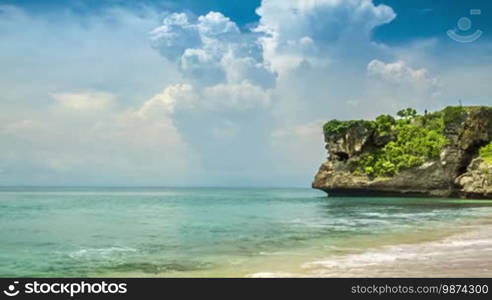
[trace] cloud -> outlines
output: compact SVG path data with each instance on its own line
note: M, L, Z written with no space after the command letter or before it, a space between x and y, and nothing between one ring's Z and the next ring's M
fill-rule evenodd
M113 7L91 14L82 16L70 10L32 14L14 6L1 6L0 11L0 66L0 88L3 92L0 96L0 139L2 146L0 157L0 168L5 171L0 175L0 184L5 185L59 185L184 185L184 176L191 176L200 169L193 152L180 136L169 113L160 114L155 107L147 109L141 104L147 102L165 86L175 83L181 77L175 67L165 61L149 45L148 32L159 24L156 11L145 9L133 11Z
M183 176L200 170L192 150L182 139L171 117L173 104L169 102L170 95L150 99L141 107L126 109L109 106L101 111L98 105L105 102L95 102L93 97L70 93L57 96L63 110L57 105L39 112L30 114L30 118L1 125L0 138L5 143L0 160L0 165L4 170L4 182L20 182L26 175L32 184L120 184L124 182L128 184L143 185L182 184ZM99 115L81 114L80 111L92 111L98 109ZM110 96L100 92L94 92L90 95L104 95L100 100ZM72 114L72 110L76 110L78 114ZM118 101L113 96L111 101Z
M234 84L221 84L206 88L204 91L204 97L209 104L216 107L223 107L244 110L250 109L258 107L267 109L271 101L271 92L268 90L264 90L257 86L253 85L247 81L243 81L242 83Z
M228 110L237 111L245 111L257 108L268 108L271 100L271 90L265 90L246 81L236 84L219 84L202 88L196 88L189 84L180 84L172 85L166 88L161 92L155 95L147 101L143 103L142 107L138 110L138 114L145 117L153 116L172 115L177 109L182 113L191 112L195 113L200 112Z
M87 92L85 93L61 93L53 94L53 97L62 108L79 111L84 111L103 110L108 108L114 104L115 97L112 93L98 92Z
M331 0L319 0L315 1L309 0L290 1L278 0L263 0L257 12L260 17L259 24L255 31L266 35L260 39L264 52L264 58L271 64L273 71L284 72L296 67L303 62L307 61L313 64L325 64L330 62L330 55L336 54L339 45L345 45L345 51L351 51L349 47L358 47L362 44L370 44L370 36L373 29L378 26L391 22L396 16L394 12L390 7L383 5L375 5L369 0L349 0L345 1Z
M370 62L367 67L368 74L371 76L379 77L389 82L397 84L402 84L423 85L428 88L436 87L438 84L437 79L429 76L428 72L425 68L419 69L414 69L408 66L405 62L400 60L393 63L385 63L379 60L375 59Z
M271 99L271 92L246 81L238 84L224 83L199 88L189 84L179 84L168 87L144 103L132 113L146 119L157 119L165 117L172 125L183 142L190 146L190 149L195 149L195 169L201 169L205 172L199 175L194 179L203 182L212 182L246 180L245 176L252 180L256 177L259 166L263 173L269 162L268 137L270 126L269 108ZM258 165L259 160L262 164Z
M352 85L364 85L367 79L365 75L367 64L376 57L387 58L391 55L386 47L372 42L371 35L374 28L391 22L397 16L389 6L375 5L369 0L336 1L332 0L306 1L290 1L264 0L256 11L260 18L258 24L249 31L241 31L233 21L216 11L196 17L186 14L171 14L164 18L162 25L150 32L152 44L166 59L176 64L183 75L183 81L190 86L188 100L175 99L175 111L172 117L183 139L194 148L200 149L199 156L206 169L223 171L247 167L262 172L266 166L287 174L290 167L304 172L290 172L307 180L311 175L304 166L311 166L314 160L300 158L302 146L311 149L317 161L319 155L320 133L312 120L350 115L355 111L365 114L364 108L337 104L347 99L357 99L369 93ZM262 162L250 160L248 151L244 149L243 144L257 147L261 152ZM297 147L287 145L294 140L303 141ZM288 128L295 133L287 134L284 128ZM207 125L192 127L191 123ZM288 159L289 154L299 159Z
M153 47L169 60L176 63L184 75L196 85L212 85L222 83L240 83L245 80L265 88L271 87L274 81L275 74L269 71L263 63L261 49L256 40L256 35L250 32L241 32L235 23L220 13L216 12L209 12L208 14L193 18L183 13L174 13L164 18L162 25L151 31L150 36Z
M133 104L146 98L162 89L162 86L174 83L180 76L175 67L164 60L149 45L147 32L159 24L158 14L151 10L127 11L123 9L109 8L95 14L81 15L70 10L62 11L44 11L38 14L32 14L18 7L13 7L0 15L0 63L3 72L0 72L0 100L4 105L3 109L13 109L33 105L52 105L52 95L72 91L102 91L116 95L122 104Z
M240 129L237 124L236 125L233 121L227 120L223 120L221 125L212 129L212 133L215 138L219 140L228 140L232 139L238 135Z
M175 111L177 104L183 108L191 108L197 103L197 96L192 86L188 84L176 84L166 88L162 92L155 95L143 104L141 108L136 111L139 116L146 119L157 118L164 116L170 116Z
M241 34L236 24L226 17L220 13L216 12L210 12L206 15L198 17L198 22L197 26L200 33L203 39L207 42L206 39L208 38L215 39L213 38L222 39L231 39L235 38L237 34Z
M444 48L437 39L393 46L376 43L372 38L373 31L395 19L396 15L392 8L365 0L263 0L257 11L260 20L245 30L222 13L212 11L198 16L191 13L164 13L151 7L123 9L116 4L95 14L81 16L75 12L30 14L14 6L0 6L0 84L2 109L0 113L0 138L2 145L0 156L1 182L15 184L27 182L31 184L226 185L308 185L319 163L325 155L321 130L322 123L328 119L369 118L381 113L393 113L404 107L437 108L457 97L473 96L476 102L487 104L489 69L483 58L488 58L490 46L475 55L463 55L462 48Z
M150 34L152 45L169 61L175 63L182 75L182 86L186 86L186 92L169 94L168 90L176 88L176 85L168 87L142 106L149 107L162 102L154 99L166 98L169 103L173 103L172 118L177 129L184 141L195 149L199 149L197 156L201 165L207 172L207 179L226 183L232 181L245 183L258 180L258 172L263 172L271 164L269 147L270 113L273 97L272 91L275 87L276 75L264 64L261 46L258 41L258 34L250 31L242 32L234 22L219 12L211 12L197 17L185 14L170 14L164 18L162 25L152 30ZM250 151L254 144L255 149Z
M156 28L151 31L151 41L153 42L153 46L159 50L162 55L170 60L174 60L180 57L186 49L191 48L198 47L201 43L200 35L195 24L190 24L188 17L185 13L173 13L164 19L161 26Z
M367 67L368 81L368 87L366 93L366 105L370 105L370 102L376 102L395 111L403 107L415 107L422 110L429 108L436 104L441 93L442 86L438 79L430 75L428 70L424 68L417 69L410 66L404 61L400 60L392 63L386 63L376 59L369 62Z

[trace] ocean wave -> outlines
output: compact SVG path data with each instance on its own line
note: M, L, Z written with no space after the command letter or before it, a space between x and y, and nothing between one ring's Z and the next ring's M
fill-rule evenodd
M492 225L476 227L471 231L459 233L437 240L418 243L407 243L390 245L367 249L361 252L335 255L322 259L305 263L300 266L300 270L293 274L287 270L263 270L246 276L257 278L298 277L419 277L427 276L434 277L472 277L481 276L489 277L492 273L492 259L488 258L492 250ZM330 246L325 248L332 250L337 247ZM357 250L349 248L343 250Z
M290 273L284 272L257 272L259 273L250 274L245 277L250 278L285 278L300 277L299 274Z
M116 254L128 253L137 252L137 249L124 247L110 247L106 248L90 248L77 250L69 253L68 256L73 259L99 258L107 258L112 256Z
M301 253L282 251L260 251L258 254L262 256L296 256L300 256L302 255Z
M214 265L208 262L190 261L170 261L166 263L131 262L121 263L108 267L107 270L118 273L128 273L141 272L147 274L152 274L154 275L163 274L171 272L190 272L204 270L212 268Z
M391 245L378 248L370 249L361 253L340 255L321 260L305 263L300 267L312 276L320 277L331 276L357 276L357 274L370 274L374 275L384 271L384 274L409 274L406 268L415 270L424 269L430 270L435 269L435 265L459 265L464 262L477 261L481 260L483 254L492 252L492 233L489 226L472 232L458 234L436 241L413 244L409 244ZM460 272L460 268L456 268L456 272ZM418 276L421 271L415 271ZM428 275L421 272L420 275Z

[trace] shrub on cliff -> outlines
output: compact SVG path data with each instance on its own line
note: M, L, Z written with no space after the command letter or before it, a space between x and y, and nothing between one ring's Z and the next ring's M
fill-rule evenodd
M364 126L368 128L372 128L373 126L373 122L365 120L358 120L342 121L334 119L324 124L323 129L325 135L337 135L341 134L345 132L349 129L355 126Z
M482 158L488 163L492 164L492 142L487 145L481 148L480 151L480 157Z
M449 106L442 110L442 114L443 120L446 125L455 124L461 123L466 117L466 108L461 106Z
M444 122L442 116L437 114L425 116L419 116L414 114L414 110L409 109L402 111L399 114L402 119L395 121L391 116L383 115L378 117L375 122L376 133L386 132L394 134L395 138L383 147L372 151L363 155L358 162L355 173L360 174L366 174L370 176L393 176L402 170L418 166L428 160L438 158L440 153L441 148L445 145L446 139L443 134L444 126Z
M417 116L417 112L415 109L411 108L408 108L401 110L397 112L397 116L398 116L403 119L411 119L416 117Z
M443 111L424 115L418 115L415 109L408 108L398 112L398 119L386 114L378 116L375 121L359 120L344 121L336 120L331 120L324 125L323 129L326 136L337 136L345 134L348 130L356 126L366 127L372 130L373 141L376 146L352 162L354 173L378 177L385 176L393 176L403 170L418 166L429 160L438 158L442 147L447 143L444 133L445 122L455 122L461 119L465 111L460 107L449 107Z
M382 135L383 134L389 134L396 123L396 122L395 118L390 115L384 114L377 117L375 122L374 123L374 127L377 133Z

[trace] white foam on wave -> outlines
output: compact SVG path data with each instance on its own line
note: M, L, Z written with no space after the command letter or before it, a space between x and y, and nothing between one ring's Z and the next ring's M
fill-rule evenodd
M492 226L484 225L470 232L458 234L436 241L413 244L401 244L369 249L363 252L350 254L337 255L324 259L305 263L300 266L302 271L296 274L282 271L266 270L249 275L248 277L270 278L275 277L336 277L381 276L385 277L392 276L459 276L490 276L492 268L492 259L484 260L492 250Z
M490 230L480 230L471 233L456 235L437 241L414 244L406 244L387 246L370 250L356 254L342 255L303 264L302 268L316 276L331 276L339 274L352 274L357 270L364 270L382 268L393 266L397 269L401 265L409 266L414 265L432 265L433 263L445 261L450 263L473 259L479 259L479 253L488 253L492 252L492 235Z
M339 256L333 258L311 262L302 265L302 269L329 268L355 268L394 262L398 260L408 260L413 259L419 254L411 253L407 253L400 247L392 247L387 249L370 251L358 254L354 254Z
M259 272L257 273L252 274L245 276L248 278L286 278L299 277L299 274L296 274L284 272Z
M116 253L135 252L137 252L137 249L132 248L120 247L110 247L108 248L92 248L82 249L69 253L68 256L73 259L94 258L105 258L110 257Z
M294 252L280 251L271 251L273 252L265 251L261 251L257 254L264 256L301 256L304 254Z

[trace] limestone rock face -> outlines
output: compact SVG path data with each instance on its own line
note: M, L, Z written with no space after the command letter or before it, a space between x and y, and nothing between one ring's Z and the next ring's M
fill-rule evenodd
M479 158L479 149L492 141L492 109L488 107L466 107L466 114L446 123L444 134L448 142L441 151L439 158L425 162L420 166L402 171L392 177L374 178L364 175L356 175L354 172L357 162L363 154L381 148L394 138L392 132L380 137L370 126L361 123L356 123L352 126L332 135L325 134L326 149L329 155L326 162L321 165L312 185L314 188L322 190L331 195L383 195L443 197L484 198L492 199L492 166Z
M326 149L338 160L342 160L342 161L361 153L364 147L368 141L370 141L373 135L373 129L363 124L356 124L345 131L340 134L332 135L329 136L325 135L325 141L327 145Z
M492 164L487 163L482 158L478 158L473 160L467 168L467 172L463 174L456 178L455 183L457 186L461 188L462 192L470 197L477 198L492 198Z

